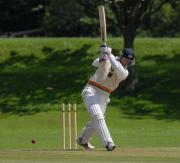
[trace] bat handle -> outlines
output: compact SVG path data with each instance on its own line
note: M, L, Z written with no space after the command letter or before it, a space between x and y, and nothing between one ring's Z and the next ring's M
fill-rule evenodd
M101 46L101 47L106 46L107 46L107 43L105 42L103 42Z
M105 3L105 1L103 0L99 0L99 5L104 5Z

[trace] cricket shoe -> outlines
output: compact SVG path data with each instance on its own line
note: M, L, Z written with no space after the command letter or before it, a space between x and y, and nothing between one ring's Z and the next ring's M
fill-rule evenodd
M107 151L113 151L116 147L116 145L112 144L114 143L108 142L106 146Z
M84 144L82 142L82 137L78 137L76 140L76 143L81 146L82 146L86 149L88 150L96 148L93 146L88 142Z

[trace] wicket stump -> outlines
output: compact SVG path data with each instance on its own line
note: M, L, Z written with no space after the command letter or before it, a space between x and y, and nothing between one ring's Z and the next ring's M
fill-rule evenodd
M68 135L67 133L68 139L68 146L69 148L67 149L72 149L72 136L73 138L74 149L77 149L77 145L76 141L77 135L77 120L76 109L76 105L74 102L73 106L73 110L72 108L72 104L69 103L68 105L67 114L67 131ZM61 133L62 131L62 146L65 151L66 147L66 110L64 102L62 105L61 113L61 117L62 123L61 121L62 128ZM72 133L72 118L71 114L72 112L74 113L73 120L73 136Z

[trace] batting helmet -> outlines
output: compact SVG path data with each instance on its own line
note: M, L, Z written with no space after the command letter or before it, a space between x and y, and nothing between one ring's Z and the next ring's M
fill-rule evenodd
M121 53L121 57L124 57L131 61L133 61L135 57L135 54L132 48L127 48L123 49L123 51Z

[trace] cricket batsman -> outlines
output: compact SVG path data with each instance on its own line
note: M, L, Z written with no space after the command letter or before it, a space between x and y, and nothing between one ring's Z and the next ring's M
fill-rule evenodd
M127 67L131 64L135 57L134 51L130 48L126 48L122 51L120 56L116 57L112 54L112 48L104 44L100 48L101 53L99 57L93 61L92 65L98 68L96 71L90 78L82 92L82 96L86 107L91 119L86 125L83 129L82 133L76 140L78 144L82 146L86 149L91 149L95 148L88 142L96 131L101 140L103 145L108 151L113 151L116 147L109 131L106 124L105 117L106 107L110 100L109 98L111 93L118 87L119 83L127 78L129 73L128 72Z

